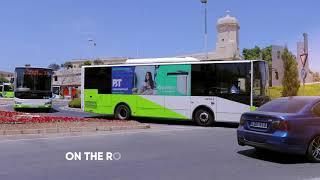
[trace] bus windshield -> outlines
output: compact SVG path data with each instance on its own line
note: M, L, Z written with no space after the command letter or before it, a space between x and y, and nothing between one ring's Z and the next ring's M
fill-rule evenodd
M269 98L267 94L268 82L268 70L266 66L266 63L262 61L257 61L253 63L253 93L253 105L257 107L258 107L267 102L268 100L269 102Z
M13 91L13 89L11 85L4 85L4 91L9 91L9 92Z
M51 84L52 70L47 69L25 68L17 68L16 71L16 91L51 91Z

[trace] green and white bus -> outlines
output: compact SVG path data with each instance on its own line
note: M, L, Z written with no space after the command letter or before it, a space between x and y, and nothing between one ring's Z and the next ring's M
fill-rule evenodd
M52 107L52 73L53 73L51 69L44 68L24 67L15 67L14 88L14 106L13 104L14 109L32 108L41 109L46 109L50 110Z
M268 69L265 61L255 60L219 61L202 61L189 57L184 58L133 59L128 59L124 64L112 65L86 66L82 67L82 109L87 112L109 115L113 115L118 119L128 119L132 116L191 120L202 126L209 126L216 122L239 122L241 113L252 110L264 103L268 101L267 91L268 83Z
M0 96L6 98L13 98L14 96L13 89L13 85L10 83L2 83L2 85L0 85Z

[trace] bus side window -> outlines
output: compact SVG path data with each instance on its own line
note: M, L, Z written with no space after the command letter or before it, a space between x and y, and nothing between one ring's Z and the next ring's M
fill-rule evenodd
M84 88L87 89L97 89L99 94L111 94L111 68L109 67L89 67L85 69L85 81Z
M218 63L214 64L198 64L192 65L191 86L191 92L192 96L215 96L246 104L250 104L250 77L247 73L250 67L250 63L236 63L238 64L230 63Z
M197 65L192 65L191 84L191 95L194 96L212 96L218 93L219 93L220 89L217 85L216 77L215 64L205 64L207 65L199 64L195 64Z

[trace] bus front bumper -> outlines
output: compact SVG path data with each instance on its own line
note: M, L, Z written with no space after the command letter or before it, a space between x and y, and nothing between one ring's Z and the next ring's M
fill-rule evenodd
M16 109L32 108L39 109L51 109L52 107L52 99L19 99L15 98L13 108Z

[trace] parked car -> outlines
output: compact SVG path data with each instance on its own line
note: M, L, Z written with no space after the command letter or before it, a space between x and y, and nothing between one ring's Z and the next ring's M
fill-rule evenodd
M299 97L292 97L280 98L269 102L263 105L255 111L244 113L241 118L239 127L237 133L238 144L242 146L248 145L254 147L258 150L264 149L288 153L306 155L309 160L313 162L320 162L320 97L305 97L301 96Z

